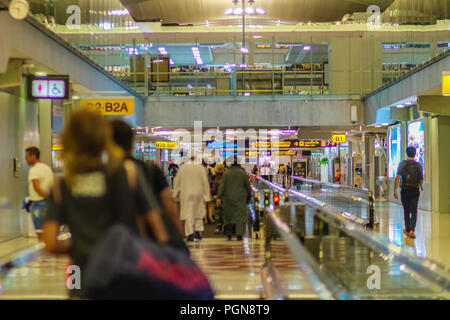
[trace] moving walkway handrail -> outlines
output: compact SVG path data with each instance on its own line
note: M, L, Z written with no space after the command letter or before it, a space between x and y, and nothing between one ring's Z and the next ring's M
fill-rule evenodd
M313 197L295 190L282 188L282 187L278 185L264 179L260 177L257 177L257 181L258 180L267 185L284 193L288 190L288 194L294 195L296 197L301 198L306 202L315 207L325 208L328 207L335 212L336 215L352 222L360 225L364 227L371 223L369 221L357 217L348 212L342 211L335 208Z
M348 293L341 290L329 277L325 275L318 264L307 250L302 246L300 241L290 229L290 227L277 216L272 209L266 209L266 214L271 220L277 231L281 235L292 254L295 258L300 268L311 284L320 299L331 300L331 299L346 300L350 299Z
M353 193L357 193L364 194L367 198L362 197L358 197L352 196L350 200L360 202L368 205L369 212L368 213L369 218L368 225L369 228L373 228L375 221L374 209L375 203L374 199L373 192L365 188L355 188L355 187L336 184L309 179L296 176L291 176L291 179L301 181L307 183L316 184L335 189L339 192L340 191L348 191Z
M321 202L312 197L295 190L289 190L289 194L301 198L305 202L318 207L315 213L318 217L328 223L333 225L350 236L371 249L383 255L384 260L395 261L405 267L404 271L409 272L412 277L419 277L428 282L437 286L446 291L450 291L450 269L427 258L418 257L408 248L399 247L392 243L385 237L371 230L364 229L359 223L353 223L354 221L345 217L342 212L328 205L320 205ZM269 185L274 184L258 177L258 180Z
M328 187L343 190L354 192L363 193L369 193L369 190L365 188L357 188L350 186L343 185L326 182L323 182L316 180L295 176L291 176L291 179L302 181L307 183L324 185Z

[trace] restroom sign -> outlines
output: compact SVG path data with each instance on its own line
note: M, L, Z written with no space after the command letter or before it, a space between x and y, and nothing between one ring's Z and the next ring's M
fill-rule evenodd
M109 99L82 99L82 107L93 111L101 113L103 115L119 115L134 114L134 99L118 99L113 98Z
M69 99L69 76L63 76L53 75L51 76L33 76L29 77L29 97L33 99Z

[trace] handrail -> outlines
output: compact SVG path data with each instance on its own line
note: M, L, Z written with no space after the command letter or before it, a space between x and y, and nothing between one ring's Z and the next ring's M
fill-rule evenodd
M328 186L333 188L351 191L363 193L367 193L370 191L366 188L356 188L352 186L343 185L326 182L322 182L317 180L299 177L297 176L291 176L291 179L302 181L309 183L316 184L320 184Z
M404 271L410 273L412 277L419 277L425 281L438 287L450 293L450 269L438 263L426 258L417 257L411 248L399 247L380 234L371 230L364 229L359 223L355 223L346 217L338 210L328 205L320 205L320 201L300 192L293 190L289 190L289 194L299 197L308 202L314 204L319 204L316 210L316 216L328 223L333 225L346 234L375 251L383 255L384 259L394 261L405 266ZM265 179L259 178L263 183Z
M369 221L359 218L348 212L342 211L335 208L315 198L303 193L296 191L297 190L288 189L288 193L302 199L306 202L315 207L325 208L329 207L331 210L335 210L335 214L341 218L339 219L344 219L360 225L365 227L365 226L369 225ZM257 177L257 181L258 180L284 193L286 192L286 189L279 186L260 177Z
M266 213L292 253L296 260L300 268L311 284L320 299L331 300L329 299L347 300L351 298L348 293L339 288L336 283L326 276L312 256L301 244L299 240L290 229L289 226L278 218L271 209L266 209Z
M350 200L364 203L368 205L368 212L369 220L368 227L373 228L375 221L374 209L375 203L374 199L373 192L365 188L359 189L361 188L356 188L351 186L341 185L327 182L323 182L311 179L304 178L295 176L291 176L291 179L313 184L318 184L322 185L326 187L333 188L339 190L365 194L367 193L367 199L359 197L352 197Z

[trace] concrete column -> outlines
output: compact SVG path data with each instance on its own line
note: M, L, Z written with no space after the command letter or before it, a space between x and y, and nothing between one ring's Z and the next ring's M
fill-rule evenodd
M52 115L52 105L50 99L40 99L39 102L39 115L38 113L39 121L39 134L40 146L39 146L41 154L40 158L42 162L52 167L52 123L51 119Z
M380 87L382 83L382 65L381 56L382 48L381 41L373 36L345 37L334 38L330 40L329 45L330 85L330 94L367 94Z
M450 168L448 165L448 159L450 159L450 148L448 147L450 143L450 117L441 116L431 119L431 123L430 137L432 148L430 157L431 177L431 206L433 212L446 213L450 213Z

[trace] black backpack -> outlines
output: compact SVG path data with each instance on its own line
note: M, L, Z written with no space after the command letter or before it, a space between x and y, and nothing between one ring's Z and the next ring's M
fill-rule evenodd
M411 188L418 188L419 186L420 180L421 178L420 173L418 167L414 161L407 161L407 162L404 169L402 177L402 187Z

